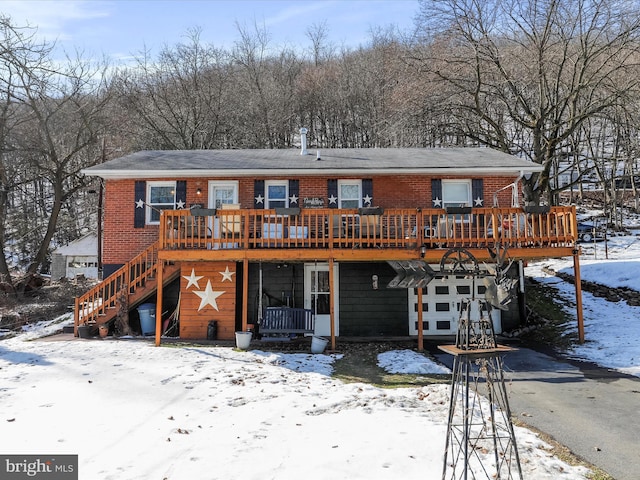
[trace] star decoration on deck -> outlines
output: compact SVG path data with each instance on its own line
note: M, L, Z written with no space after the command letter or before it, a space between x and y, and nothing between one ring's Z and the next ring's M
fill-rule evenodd
M289 199L290 204L297 204L298 202L298 196L294 195L290 196Z
M220 311L217 304L217 298L224 294L224 291L213 291L210 280L208 280L204 291L194 291L192 292L201 298L201 302L199 306L198 311L202 310L204 308L208 305L211 305L216 311Z
M199 280L203 278L203 276L197 276L195 275L195 271L192 267L192 270L190 276L183 276L183 278L187 280L187 284L185 288L188 289L189 287L193 285L197 288L200 288L198 282Z
M474 200L474 206L478 207L482 207L483 205L483 199L479 197Z
M337 197L336 197L333 195L331 195L328 200L329 200L329 204L336 204L337 202Z
M221 282L223 282L226 280L233 282L232 275L233 275L237 272L232 272L230 271L228 266L226 266L226 268L224 272L218 272L222 275L222 279Z
M439 198L437 197L433 199L433 207L442 207L442 200Z
M185 205L185 202L183 200L179 200L176 204L177 209L184 209Z
M259 195L255 197L255 203L258 204L264 204L264 198L260 193Z
M372 201L372 197L367 194L363 199L364 203L368 206L370 206Z
M144 208L144 205L145 203L143 199L140 199L136 201L136 208Z

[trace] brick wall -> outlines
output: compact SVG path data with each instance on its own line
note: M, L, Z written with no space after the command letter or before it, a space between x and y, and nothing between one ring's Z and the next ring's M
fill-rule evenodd
M104 212L103 264L123 264L158 239L158 226L154 225L134 229L135 200L134 195L134 180L110 180L106 182ZM373 205L385 208L431 208L431 176L404 175L373 176ZM346 178L338 176L332 177L300 177L299 194L300 198L311 197L327 198L327 178ZM187 206L198 203L208 206L207 189L208 180L221 180L213 178L193 178L177 180L187 180ZM494 192L512 182L514 177L500 176L484 177L484 205L488 207L492 206ZM239 198L242 208L252 208L254 204L254 177L239 179ZM506 190L499 193L500 206L510 206L511 190ZM201 189L202 195L196 194L197 188ZM437 178L457 178L451 176ZM371 176L362 175L367 178Z

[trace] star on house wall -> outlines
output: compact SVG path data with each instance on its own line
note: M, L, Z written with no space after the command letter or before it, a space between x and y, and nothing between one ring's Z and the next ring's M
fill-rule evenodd
M144 205L145 203L143 199L140 199L136 201L136 208L144 208Z
M198 311L202 310L204 308L208 305L211 305L216 311L220 311L217 304L217 298L224 294L224 291L213 291L210 280L208 280L204 291L194 291L192 292L201 298L201 302L199 306Z
M263 204L264 202L264 198L260 193L259 195L255 197L255 203L258 204Z
M185 202L183 200L179 200L176 204L177 209L184 209L185 205Z
M289 197L289 200L290 204L297 204L298 202L298 197L295 195L293 195Z
M433 207L442 207L442 201L441 199L436 197L436 198L433 199Z
M366 205L370 206L372 201L372 197L367 194L364 198L363 196L363 200Z
M197 276L195 275L195 271L192 267L192 270L190 276L183 276L184 279L188 282L185 288L187 289L191 286L193 285L197 288L200 288L198 282L199 280L203 278L203 276Z
M224 272L218 272L222 275L222 279L221 282L223 282L226 280L233 282L232 275L233 275L237 272L232 272L230 271L228 266L227 266Z
M336 204L337 202L337 197L336 197L333 195L331 195L328 200L329 200L329 204Z
M482 207L483 205L483 199L479 197L474 200L474 206L478 207Z

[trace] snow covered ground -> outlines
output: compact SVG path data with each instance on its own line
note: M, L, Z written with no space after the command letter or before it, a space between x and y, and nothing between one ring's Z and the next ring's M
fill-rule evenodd
M256 479L440 479L446 434L449 385L438 385L416 388L382 389L365 384L345 384L330 377L336 355L287 354L258 351L241 352L227 347L173 345L156 348L147 340L34 340L71 322L68 317L61 323L36 325L17 337L0 341L1 454L79 454L79 478L84 480L169 479L209 480ZM640 316L623 302L615 304L583 292L587 343L569 352L574 356L640 376ZM632 236L614 238L609 245L609 260L604 258L603 244L583 246L582 278L640 289L640 243ZM515 429L525 479L586 479L587 469L568 465L549 454L549 447L528 429ZM413 351L399 350L379 355L379 366L405 373L442 373L442 366ZM574 288L541 272L545 264L556 270L572 270L571 259L541 262L527 267L527 274L558 287L569 308L574 300Z

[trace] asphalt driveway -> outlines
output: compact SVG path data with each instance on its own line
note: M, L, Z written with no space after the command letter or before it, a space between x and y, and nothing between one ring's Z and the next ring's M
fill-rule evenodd
M569 362L525 347L504 356L505 375L512 414L525 423L549 435L568 448L575 454L608 473L617 480L637 480L640 476L640 378L626 375L587 363ZM453 357L436 351L431 351L440 361L451 366Z

